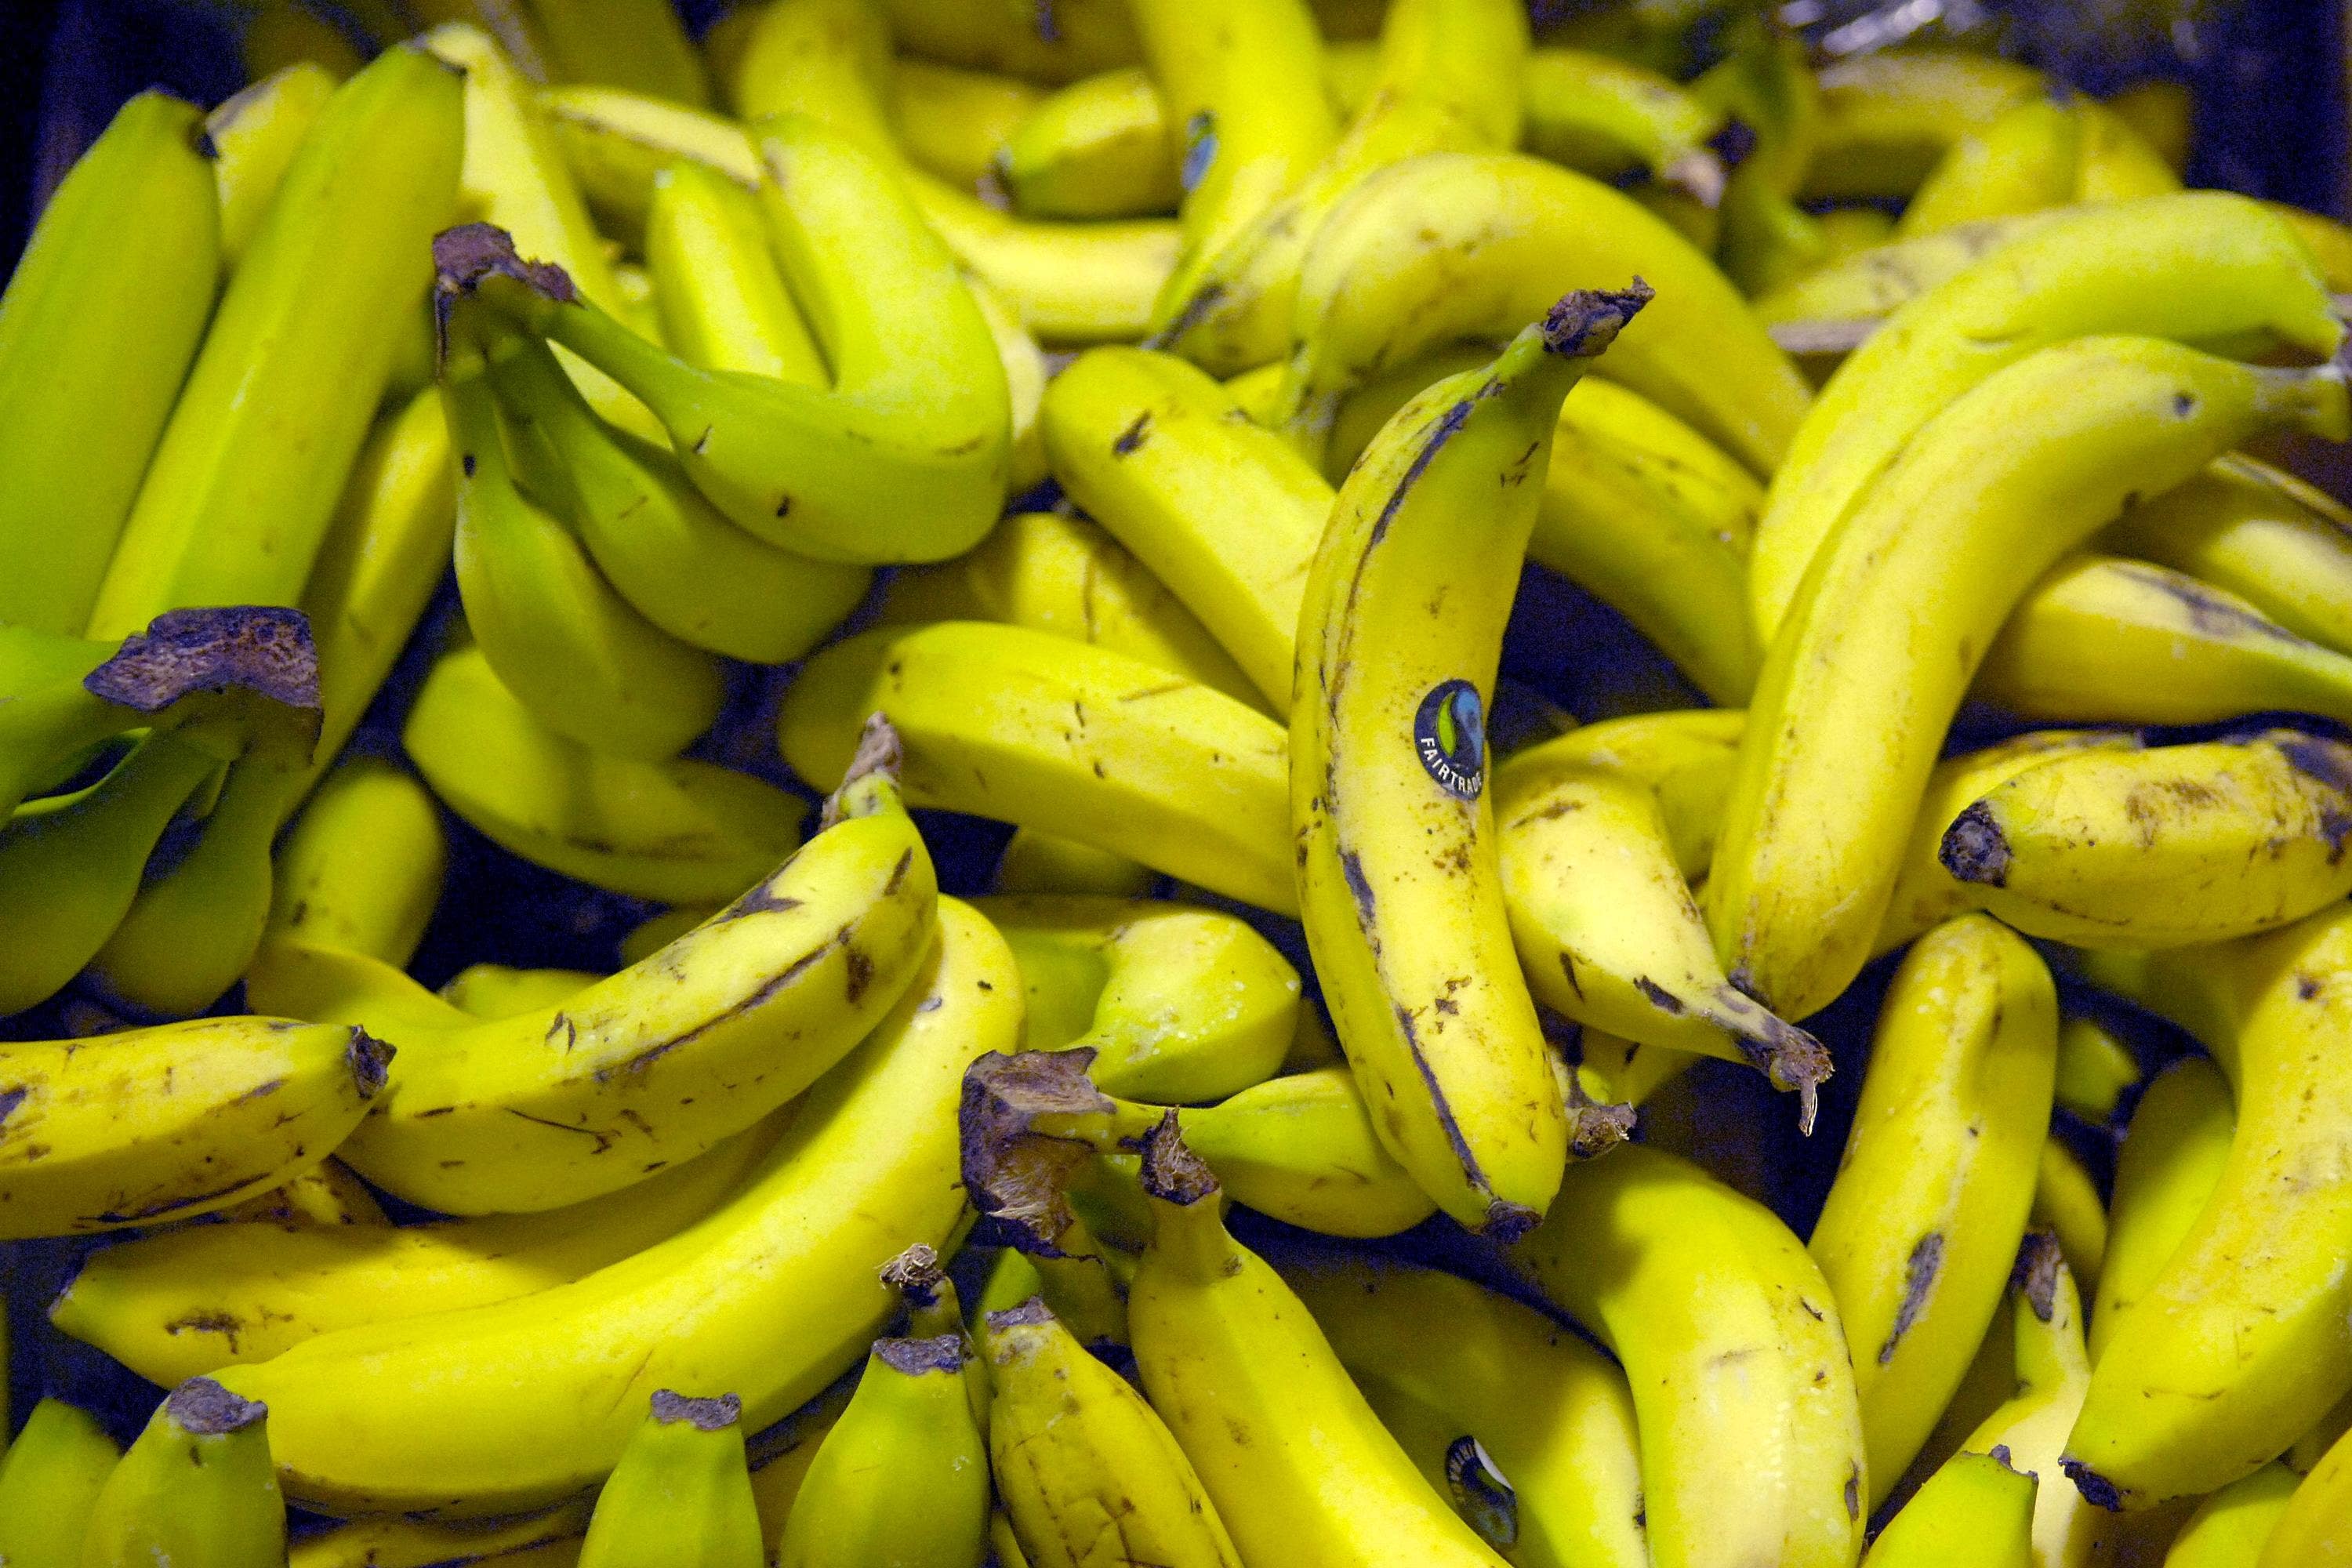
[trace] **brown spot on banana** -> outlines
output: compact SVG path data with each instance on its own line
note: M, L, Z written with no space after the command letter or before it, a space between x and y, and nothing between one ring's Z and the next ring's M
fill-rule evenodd
M1924 1310L1940 1268L1946 1241L1940 1231L1931 1231L1919 1237L1906 1259L1904 1296L1887 1337L1878 1352L1877 1360L1881 1366L1890 1363L1901 1342Z

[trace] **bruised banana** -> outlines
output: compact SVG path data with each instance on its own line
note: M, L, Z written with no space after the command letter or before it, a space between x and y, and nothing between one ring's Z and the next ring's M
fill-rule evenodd
M1861 968L1893 889L1898 851L1975 662L2011 608L2061 554L2111 519L2128 493L2177 482L2257 431L2295 429L2340 438L2352 433L2352 412L2340 372L2254 369L2153 338L2084 338L2040 352L1987 377L1926 426L1832 535L1765 658L1704 905L1732 981L1785 1016L1801 1019L1832 1001Z
M278 857L269 931L284 939L360 952L394 966L404 965L414 954L440 896L447 848L433 796L415 777L383 758L362 754L352 756L329 774L288 836Z
M158 1563L217 1565L221 1568L268 1568L286 1560L286 1513L271 1463L265 1405L237 1397L207 1380L195 1378L169 1394L110 1474L91 1507L79 1560L87 1568L141 1568Z
M818 784L840 777L866 714L884 712L904 738L908 802L1046 829L1129 857L1165 873L1280 914L1297 910L1286 800L1286 739L1279 724L1229 697L1118 653L1022 627L967 621L911 627L885 627L837 643L809 661L787 692L778 725L783 755L798 777Z
M2089 947L2165 948L2231 940L2287 924L2352 894L2347 840L2352 834L2352 749L2321 736L2273 729L2241 738L2134 751L2091 751L2045 761L1991 790L1963 811L1945 831L1939 857L1989 912L2027 935Z
M2029 945L1984 915L1965 915L1938 927L1916 942L1894 978L1874 1037L1853 1130L1808 1246L1835 1294L1850 1337L1875 1506L1894 1489L1958 1387L1995 1312L2026 1226L2051 1110L2058 1026L2056 997L2048 972Z
M2235 1122L2229 1083L2208 1059L2188 1056L2159 1073L2138 1101L2116 1157L2108 1242L2091 1313L2088 1343L2095 1364L2196 1223L2221 1180L2233 1138Z
M629 1440L600 1489L578 1558L583 1568L763 1568L766 1544L746 1459L740 1401L735 1395L688 1396L659 1388L651 1396L647 1416Z
M640 1399L681 1381L732 1389L742 1398L746 1426L757 1431L815 1394L858 1355L895 1307L878 1269L913 1241L943 1244L961 1213L956 1124L960 1078L972 1057L1011 1047L1019 1024L1018 975L1000 940L969 910L946 902L933 955L867 1044L811 1089L789 1133L719 1209L668 1239L582 1279L511 1302L321 1335L266 1363L226 1370L223 1382L272 1406L272 1442L289 1496L341 1510L394 1509L457 1517L507 1513L572 1494L609 1469L627 1439ZM796 1327L781 1344L772 1330L782 1321Z
M1391 1150L1443 1209L1468 1226L1514 1237L1543 1215L1567 1154L1567 1129L1532 1001L1517 974L1496 846L1495 804L1486 797L1484 707L1537 498L1526 482L1548 460L1561 397L1651 298L1638 282L1626 293L1571 293L1487 368L1437 384L1392 419L1342 489L1307 584L1300 620L1298 711L1290 736L1291 801L1300 908L1336 1027Z

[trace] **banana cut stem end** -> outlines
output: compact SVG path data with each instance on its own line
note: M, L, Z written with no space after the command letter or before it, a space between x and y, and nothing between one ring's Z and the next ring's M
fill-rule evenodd
M739 1396L731 1393L713 1397L692 1397L665 1389L656 1391L651 1397L651 1415L656 1423L670 1426L683 1421L704 1432L718 1432L734 1426L740 1420L740 1402Z
M1220 1189L1216 1177L1206 1163L1190 1150L1182 1139L1176 1112L1171 1109L1144 1138L1141 1150L1140 1175L1142 1187L1150 1196L1187 1207L1216 1195Z
M201 1436L225 1436L243 1429L267 1418L267 1405L240 1397L207 1377L196 1377L183 1383L167 1396L166 1408L170 1419L189 1434Z
M1623 290L1574 290L1562 297L1547 312L1541 325L1546 348L1549 353L1571 358L1595 358L1606 350L1627 323L1654 297L1654 290L1638 277Z

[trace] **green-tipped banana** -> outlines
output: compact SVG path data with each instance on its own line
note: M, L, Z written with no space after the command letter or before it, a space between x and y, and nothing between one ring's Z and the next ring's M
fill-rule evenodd
M819 1447L776 1549L778 1568L973 1568L984 1553L989 1511L987 1449L964 1388L967 1347L961 1333L929 1339L877 1340L850 1404Z
M194 1379L172 1391L110 1475L92 1508L79 1558L83 1568L274 1568L286 1561L286 1517L267 1435L265 1405L236 1396L207 1379Z
M578 1557L582 1568L761 1568L767 1556L746 1457L740 1401L733 1395L688 1398L664 1388L652 1394L649 1415L631 1438L601 1489Z

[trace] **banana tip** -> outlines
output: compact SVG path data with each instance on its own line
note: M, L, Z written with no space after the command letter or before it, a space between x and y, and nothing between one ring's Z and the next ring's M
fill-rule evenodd
M389 1065L396 1053L394 1047L368 1034L363 1028L355 1026L351 1028L345 1054L361 1100L372 1100L383 1089L389 1080Z
M718 1432L736 1425L740 1419L740 1402L739 1396L731 1393L713 1397L690 1397L665 1389L656 1391L651 1397L651 1415L657 1424L673 1425L683 1421L704 1432Z
M521 258L509 232L485 221L456 226L436 235L432 243L436 295L450 296L472 293L487 278L506 277L558 303L575 303L580 296L566 269L554 262L531 262Z
M1623 290L1573 290L1558 300L1546 313L1541 328L1547 352L1568 357L1593 357L1602 353L1629 321L1654 298L1654 290L1638 277Z
M854 753L841 783L825 802L820 826L828 828L848 816L859 815L848 803L856 786L875 776L895 785L903 773L905 755L903 742L892 721L881 711L869 714L862 727Z
M2122 1489L2083 1461L2070 1458L2062 1458L2060 1466L2084 1498L2095 1506L2111 1512L2120 1511L2124 1506Z
M929 1305L934 1300L944 1274L937 1250L927 1244L916 1243L885 1265L880 1272L881 1282L917 1305Z
M1149 1195L1186 1208L1215 1195L1220 1190L1216 1177L1205 1162L1189 1149L1181 1135L1176 1112L1171 1110L1144 1136L1141 1151L1140 1183Z
M954 1373L961 1371L967 1356L962 1336L953 1333L926 1338L887 1338L875 1341L872 1348L874 1355L901 1373L912 1375L939 1373Z
M268 1410L264 1403L244 1399L207 1377L195 1377L182 1384L166 1397L165 1408L170 1419L190 1434L201 1436L225 1436L243 1429L265 1419Z

